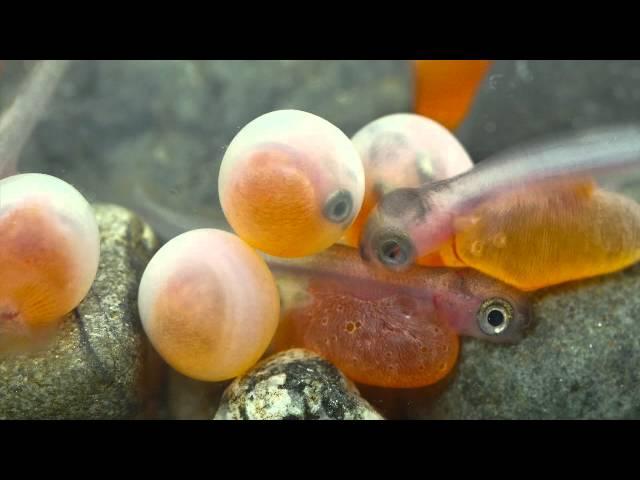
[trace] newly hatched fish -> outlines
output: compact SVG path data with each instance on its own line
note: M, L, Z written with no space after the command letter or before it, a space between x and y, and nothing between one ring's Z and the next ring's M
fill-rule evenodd
M320 254L300 259L267 258L267 263L276 277L280 291L281 305L281 323L274 339L273 348L280 350L295 346L311 349L325 357L357 382L384 387L406 388L425 386L441 380L455 366L459 347L458 335L467 335L495 342L510 343L519 341L529 323L529 302L525 294L472 270L431 268L415 266L400 274L379 269L362 261L357 250L346 246L335 245Z
M463 120L471 107L477 91L485 78L491 65L491 61L485 60L417 60L415 63L416 77L415 108L417 113L433 119L450 129L455 129Z
M72 186L60 179L44 174L15 174L20 152L48 103L54 88L67 66L67 62L43 61L34 66L21 88L18 97L0 119L0 350L11 349L18 344L27 345L80 303L89 290L97 272L100 250L100 238L97 224L92 208L84 197Z
M585 131L513 149L481 163L472 170L455 177L416 188L397 189L383 197L367 222L361 243L362 257L397 271L438 250L448 250L455 262L470 266L524 290L531 290L563 282L612 272L636 262L640 257L640 206L630 198L597 188L593 178L597 176L636 171L640 165L640 129L636 126L619 126Z
M327 121L310 113L294 110L281 110L262 115L245 126L234 138L227 149L221 164L219 176L219 198L226 218L237 234L253 247L275 256L296 257L317 253L339 240L356 217L361 207L364 194L364 171L358 154L350 140L336 127Z
M357 247L364 224L371 211L383 194L400 187L416 187L426 182L448 178L468 170L474 165L464 148L451 132L435 121L419 115L404 113L399 113L382 117L367 124L351 138L362 160L365 174L365 191L363 204L355 221L347 231L343 240L345 244Z

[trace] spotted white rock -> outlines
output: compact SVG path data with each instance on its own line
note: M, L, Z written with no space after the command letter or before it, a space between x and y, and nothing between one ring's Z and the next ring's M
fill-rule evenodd
M330 363L312 352L301 349L292 349L275 355L260 363L245 375L236 379L226 390L214 420L225 420L335 419L342 420L382 420L383 418L367 401L362 398L354 385Z

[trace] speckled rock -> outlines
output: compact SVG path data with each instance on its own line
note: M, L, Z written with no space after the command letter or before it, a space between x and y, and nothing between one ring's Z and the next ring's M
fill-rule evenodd
M88 295L78 307L61 322L56 338L43 350L27 355L13 356L0 360L0 419L103 419L136 418L150 413L156 387L162 374L162 365L148 343L142 330L137 311L137 286L143 270L157 246L156 238L148 226L128 210L112 205L96 205L95 209L101 235L101 257L97 277Z
M470 113L456 133L474 160L481 160L491 154L529 139L552 133L613 123L640 120L640 61L602 60L516 60L501 60L494 63L477 95Z
M520 344L506 347L473 340L464 340L457 370L443 394L410 412L408 416L416 418L464 419L640 419L640 304L637 299L640 288L640 264L625 271L596 279L553 288L538 294L534 307L536 325L533 330Z
M346 420L367 419L382 419L378 412L359 396L357 389L332 365L314 353L301 349L292 349L275 355L260 363L244 376L235 380L226 390L214 419L219 420L240 420L244 419L263 420L342 419Z
M85 189L91 201L117 202L142 214L161 238L166 239L175 234L176 229L184 230L197 226L214 226L224 222L218 202L217 189L218 171L226 146L243 126L258 116L273 110L287 108L307 110L333 122L350 135L376 117L410 109L412 104L412 76L408 61L252 61L79 61L72 65L57 91L49 112L37 129L23 156L23 170L44 172L59 176ZM7 103L26 68L21 61L8 61L0 80L0 105ZM197 214L196 220L190 221L188 217Z

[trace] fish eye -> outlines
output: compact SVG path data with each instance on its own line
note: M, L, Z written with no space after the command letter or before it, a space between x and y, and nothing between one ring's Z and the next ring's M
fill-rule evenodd
M514 314L513 306L506 300L499 298L491 298L482 303L478 311L477 318L479 327L485 334L494 336L503 334L508 328L513 320Z
M412 261L413 255L413 247L409 239L403 235L395 233L382 235L375 239L373 243L374 249L377 253L377 257L380 262L386 266L398 268L408 265Z
M345 190L339 190L330 195L324 207L323 212L324 216L330 221L334 223L342 223L351 216L353 209L353 200L351 194Z

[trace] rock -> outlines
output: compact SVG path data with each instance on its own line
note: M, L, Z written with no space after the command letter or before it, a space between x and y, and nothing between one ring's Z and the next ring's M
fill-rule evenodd
M128 210L112 205L96 205L95 209L101 234L101 257L97 277L89 293L80 305L61 322L56 338L43 351L0 359L0 419L108 419L137 418L150 413L162 373L162 365L146 339L138 316L137 303L137 288L142 271L159 244L150 228Z
M229 385L230 381L222 382L205 382L192 379L181 374L170 368L168 379L168 402L168 414L169 418L179 420L207 420L212 418L216 412L225 388Z
M636 367L640 362L640 304L637 296L640 289L640 264L622 272L595 279L553 288L539 293L534 304L535 328L519 345L502 346L474 340L463 341L460 362L448 386L441 395L412 410L408 416L416 418L460 419L640 419L640 370Z
M409 110L412 105L412 71L407 61L339 61L79 61L72 65L57 91L49 112L37 129L24 154L22 169L56 175L80 187L92 201L117 202L142 214L161 238L166 239L195 226L216 226L224 223L217 197L218 171L226 146L243 126L258 116L276 109L291 108L306 110L334 122L349 136L370 121L386 114ZM0 99L10 98L18 81L24 74L28 62L8 61L0 80ZM198 213L195 221L187 219Z
M456 133L475 161L482 160L491 154L529 139L550 134L619 122L637 122L640 118L640 61L602 60L543 60L535 61L527 60L509 61L503 60L494 62L481 88L467 117Z
M332 365L314 353L301 349L292 349L275 355L260 363L244 376L235 380L224 393L220 407L214 419L219 420L238 420L242 419L263 420L289 419L293 420L314 419L342 419L346 420L365 419L383 419L365 400L360 397L354 385L348 380Z

